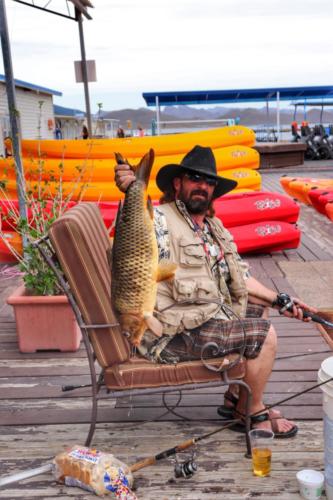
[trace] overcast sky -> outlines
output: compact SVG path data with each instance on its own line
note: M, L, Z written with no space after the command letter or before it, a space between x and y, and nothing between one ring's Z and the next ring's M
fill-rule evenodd
M333 0L91 0L95 7L89 10L94 20L84 22L87 59L96 59L97 82L90 84L91 107L93 112L97 111L97 103L102 103L104 110L120 109L126 107L145 107L142 92L153 91L193 90L247 88L302 85L333 85ZM75 83L73 60L81 59L77 23L54 15L48 14L10 0L6 0L7 13L15 78L61 91L64 96L55 98L55 104L84 109L83 85ZM66 4L65 0L51 0L49 8L64 10ZM45 5L47 0L35 0L36 4ZM1 59L0 72L3 73L3 63Z

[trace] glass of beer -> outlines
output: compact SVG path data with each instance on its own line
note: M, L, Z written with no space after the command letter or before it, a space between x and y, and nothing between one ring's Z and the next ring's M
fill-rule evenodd
M272 443L274 437L274 433L270 430L262 429L254 429L249 432L252 452L252 461L253 471L254 475L262 477L269 476L271 469Z

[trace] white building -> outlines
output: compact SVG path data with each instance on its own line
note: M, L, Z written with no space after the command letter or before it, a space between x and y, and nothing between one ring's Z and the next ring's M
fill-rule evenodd
M19 80L15 80L16 98L16 102L20 118L21 134L23 138L30 139L34 139L38 138L45 139L54 139L55 123L53 104L53 96L62 96L61 92L43 87ZM4 75L0 75L0 138L2 139L10 135L10 128L6 88ZM3 140L0 140L0 154L3 154Z
M75 109L62 107L53 103L53 96L62 96L61 92L23 81L15 79L16 103L20 116L21 138L26 139L80 139L82 136L82 128L86 121L85 112ZM3 139L10 135L10 126L7 97L5 82L5 76L0 74L0 156L5 154ZM120 120L102 118L97 116L92 116L92 133L93 137L114 137Z
M64 106L54 105L55 125L55 138L70 139L80 139L82 136L82 127L87 124L86 121L86 113L81 110L63 107ZM115 119L105 118L97 113L98 114L92 116L92 136L98 138L105 138L116 137L117 129L119 125L119 120Z

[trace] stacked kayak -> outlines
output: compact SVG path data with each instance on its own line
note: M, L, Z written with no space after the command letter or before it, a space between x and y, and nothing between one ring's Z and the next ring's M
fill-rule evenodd
M237 145L253 146L255 142L255 135L252 129L242 126L229 126L227 127L219 128L195 132L157 136L133 137L121 139L99 139L75 140L22 140L22 152L25 157L52 158L72 158L76 159L81 158L93 159L104 158L114 159L114 153L118 152L127 158L141 157L152 148L157 156L185 154L197 144L215 149L228 146ZM10 139L6 143L7 151L11 151Z
M239 253L268 253L290 249L297 248L300 243L301 232L295 225L299 216L299 206L296 202L285 196L278 193L264 192L252 192L254 193L234 194L229 194L215 201L214 206L216 215L223 223L233 236L238 248Z
M247 191L260 190L261 178L259 173L253 171L259 168L259 153L251 147L255 141L255 136L252 130L242 126L232 126L188 133L118 139L56 140L22 140L23 164L25 178L28 183L27 189L35 193L40 192L37 184L43 181L48 183L45 193L46 198L52 198L57 192L60 178L64 195L76 201L117 201L123 197L114 183L114 152L120 153L134 165L138 163L143 155L152 148L156 154L148 192L152 199L159 199L161 194L154 181L160 168L167 164L179 164L186 153L197 144L211 147L214 152L218 172L238 181L237 190ZM16 178L13 159L0 159L0 181L6 181L6 194L9 199L16 199ZM11 143L7 138L6 142L7 150L11 152Z
M84 201L120 201L124 196L115 185L114 181L110 182L106 181L90 182L67 181L63 180L61 184L63 195L65 197L69 196L71 200L78 201L82 199ZM258 172L250 169L242 168L224 171L219 173L227 178L236 180L241 190L259 190L261 186L261 177ZM59 181L47 180L43 187L43 196L47 199L52 199L56 194L59 188ZM9 199L17 199L17 188L15 179L6 177L5 183L5 187L6 194ZM31 179L27 174L26 183L27 190L37 197L40 192L39 188L40 182L36 179ZM155 179L150 179L148 187L148 193L152 200L158 200L162 194L156 184ZM5 178L0 177L0 181Z
M161 195L156 183L156 176L160 168L167 164L179 164L186 153L197 144L212 147L219 174L238 183L235 190L215 202L216 214L233 235L241 253L248 252L266 252L296 247L299 242L300 233L294 225L298 217L298 205L287 197L276 193L260 192L261 184L261 177L258 171L259 165L259 153L251 147L254 143L254 132L243 126L235 126L191 133L161 136L119 139L102 139L67 141L22 140L23 164L27 190L33 198L41 195L40 186L43 182L43 198L48 201L46 209L51 206L61 187L62 199L69 199L72 204L80 202L97 202L107 228L111 226L116 216L119 200L123 198L114 182L114 153L119 152L133 164L138 163L142 156L152 147L155 152L155 160L148 188L148 193L156 206ZM15 220L11 220L9 206L15 206L17 197L15 168L12 159L0 159L0 179L5 185L5 189L0 188L0 205L2 216L2 231L15 242L16 246L20 252L20 238L15 231ZM0 249L0 262L7 249L5 236Z
M280 180L281 185L287 194L301 202L309 206L311 206L318 212L323 215L326 215L331 220L333 220L332 206L333 200L333 179L327 179L303 177L293 177L283 176Z
M238 247L239 253L258 253L274 251L297 247L300 240L300 232L295 226L299 213L299 205L288 197L277 193L263 192L251 192L249 193L240 193L223 196L214 202L215 214L232 234ZM15 218L13 214L18 213L18 200L0 200L0 211L2 218L2 234L5 235L0 243L0 262L9 262L10 252L7 245L8 241L13 243L18 253L22 251L21 237L15 232ZM118 202L99 202L98 205L107 229L111 228L116 216L118 208ZM46 212L52 210L52 204L48 203L45 208ZM75 203L71 202L67 208L72 207ZM28 219L31 218L31 212L28 212ZM158 201L153 201L154 205L158 205Z

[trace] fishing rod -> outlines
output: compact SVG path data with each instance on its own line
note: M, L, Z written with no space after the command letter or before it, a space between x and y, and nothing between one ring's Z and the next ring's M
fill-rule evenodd
M298 305L292 298L289 294L285 293L278 293L276 298L272 303L264 296L255 292L250 291L249 294L260 300L264 302L268 305L273 307L278 305L279 309L279 313L282 314L285 312L293 312L293 307ZM309 318L313 321L329 328L333 328L333 322L329 321L325 319L321 316L315 313L302 309L303 313L303 318Z
M233 421L205 434L187 440L171 448L165 450L157 454L139 461L127 467L131 473L153 465L160 461L175 455L195 445L199 442L208 438L230 427L234 426L237 420L233 420ZM0 477L0 488L16 482L52 471L54 468L54 464L50 462L35 468L31 469L8 476ZM194 454L190 459L182 463L176 462L175 469L175 477L191 478L198 468L194 460Z
M144 468L148 466L155 465L159 461L175 455L195 445L199 442L208 438L226 429L235 425L235 420L231 422L222 426L215 430L199 436L198 437L194 437L179 444L171 448L165 450L155 455L142 460L142 461L137 462L129 467L131 472L135 472ZM180 475L187 478L192 476L197 469L197 467L194 461L188 461L183 464L183 471L185 473ZM177 474L177 470L175 467L175 473L176 477L181 477ZM190 469L195 469L193 471Z
M273 304L279 306L279 311L282 315L285 311L292 312L294 307L292 306L297 305L290 296L286 293L279 293L276 299ZM303 309L303 318L311 318L311 320L324 326L331 328L333 328L333 323L325 319L319 315Z

